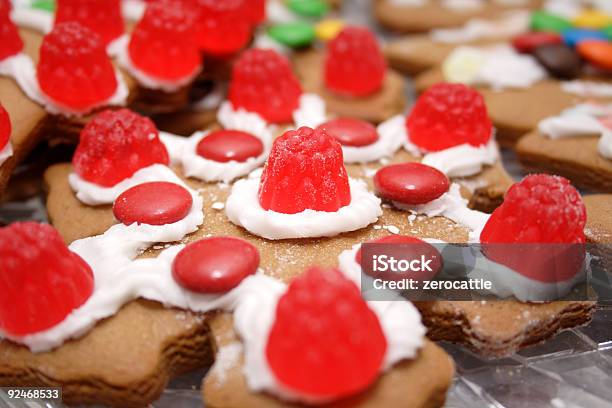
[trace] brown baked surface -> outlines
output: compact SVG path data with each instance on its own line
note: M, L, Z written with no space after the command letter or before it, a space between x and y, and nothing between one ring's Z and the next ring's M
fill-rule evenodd
M446 398L446 393L452 382L454 371L454 364L448 355L440 348L426 339L425 343L416 359L403 361L382 375L375 384L362 394L324 406L339 407L399 407L414 408L443 406ZM249 391L243 373L243 355L227 367L225 363L213 366L202 383L202 393L205 406L217 408L233 408L248 407L252 408L302 406L288 403L262 393L254 394ZM210 320L217 347L221 347L239 341L232 327L232 317L226 314L221 314Z
M523 166L530 171L545 172L562 176L571 180L574 185L598 192L612 192L612 161L601 156L597 147L599 140L599 136L551 139L541 135L537 130L529 133L519 140L516 146L517 155Z
M612 217L610 217L610 211L612 208L612 194L597 194L585 196L583 199L588 214L587 223L585 229L585 233L588 242L595 243L608 244L612 244Z
M475 10L455 11L451 10L440 5L435 0L431 0L428 4L416 7L398 5L389 0L373 0L373 12L378 22L385 27L395 31L408 33L425 32L435 28L452 27L459 26L476 17L496 17L501 13L518 7L512 7L502 6L495 4L487 4L482 7ZM541 5L541 0L531 0L530 8L537 8Z
M327 111L337 116L354 117L375 123L379 123L390 118L395 115L403 112L406 106L405 82L403 76L392 70L388 70L380 91L365 97L344 97L332 93L325 87L322 76L324 65L324 52L312 50L297 54L293 59L295 72L302 83L305 92L316 93L325 100Z

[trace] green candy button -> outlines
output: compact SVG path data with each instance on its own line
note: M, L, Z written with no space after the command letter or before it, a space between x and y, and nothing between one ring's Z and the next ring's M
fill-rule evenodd
M322 0L289 0L287 4L288 8L295 13L301 16L319 18L323 16L327 13L328 9L327 3Z
M601 30L608 38L608 39L612 41L612 25L605 27Z
M31 5L34 8L50 12L54 12L55 8L55 1L53 0L34 0Z
M315 30L311 25L301 22L289 23L279 24L272 26L268 29L268 35L275 40L282 44L292 48L296 48L308 46L314 41L315 35Z
M551 31L560 33L574 26L567 20L561 17L542 11L537 11L532 14L531 19L531 28L535 31Z

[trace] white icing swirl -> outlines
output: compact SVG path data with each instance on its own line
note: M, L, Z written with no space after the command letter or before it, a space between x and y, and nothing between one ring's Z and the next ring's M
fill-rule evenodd
M140 20L143 16L145 12L146 6L146 2L142 0L122 0L121 6L122 8L122 14L125 19L129 21L135 22Z
M1 149L0 150L0 166L9 158L13 155L13 150L10 141Z
M429 35L434 41L442 43L455 44L465 43L481 39L513 37L528 30L530 18L530 14L525 11L518 11L508 13L499 20L471 19L463 26L459 28L434 29Z
M43 34L51 33L54 23L54 18L53 13L35 8L23 1L13 1L13 8L11 12L11 19L15 25L33 30Z
M461 196L460 191L460 187L457 183L452 183L448 192L431 202L419 205L409 205L397 202L392 202L395 207L418 214L423 214L429 217L433 217L440 216L445 217L469 229L469 242L479 242L480 235L490 216L491 215L467 208L468 201Z
M460 82L470 85L485 85L497 90L508 88L527 88L547 77L547 73L532 56L517 53L510 45L499 45L497 46L481 48L464 46L458 47L445 59L442 68L445 79L451 82Z
M307 127L315 128L326 122L327 118L326 113L326 107L325 102L319 95L311 93L305 93L300 96L298 109L295 110L292 115L296 127L309 126Z
M317 211L308 209L296 214L286 214L263 209L259 203L258 194L260 179L258 175L254 174L247 179L240 180L235 183L227 200L225 210L230 221L254 234L270 240L334 236L344 232L357 230L377 221L382 212L380 199L367 190L365 183L360 180L349 179L351 195L351 201L349 205L342 207L336 212Z
M612 85L607 83L601 82L581 80L574 80L570 81L564 81L561 83L561 87L564 92L583 97L610 98L612 98Z
M602 157L612 160L612 131L608 131L603 133L598 143L598 151Z
M119 70L115 69L115 74L117 82L117 87L114 94L110 98L83 109L76 109L65 106L53 100L41 91L37 78L36 69L32 61L27 55L21 53L8 58L0 62L0 75L7 76L14 79L25 94L31 99L45 108L49 113L68 117L81 116L86 114L99 107L112 105L121 106L125 105L129 92L122 75Z
M342 146L344 163L364 163L378 160L387 157L391 157L403 144L406 138L405 131L398 131L400 121L403 128L405 119L402 115L397 115L378 125L377 130L379 137L377 141L369 145L357 147L351 146Z
M495 164L499 159L498 147L493 137L491 137L488 143L477 147L466 143L436 152L428 153L422 158L421 163L425 164L438 169L449 177L465 177L474 175L480 173L485 165L489 166Z
M160 164L155 164L138 170L130 177L110 187L104 187L85 180L75 173L71 173L68 180L72 189L76 194L77 199L85 204L93 206L109 204L112 204L120 194L134 186L148 182L161 181L167 181L182 185L185 185L182 181L171 169L164 165Z
M207 137L212 132L197 132L189 137L182 137L163 132L160 132L160 138L166 146L173 164L181 164L183 168L184 174L188 177L193 177L207 182L218 181L222 181L228 183L235 179L246 175L263 164L268 156L271 147L272 139L271 133L267 130L261 134L257 134L248 130L243 127L243 129L235 129L251 133L262 141L263 145L263 151L259 156L248 158L247 160L240 162L233 160L226 162L219 162L205 158L197 154L197 147L201 140Z
M191 73L181 78L174 80L169 80L156 77L149 74L134 65L129 55L128 46L130 39L128 36L123 36L114 41L109 49L111 54L116 55L119 63L140 85L147 89L160 90L169 93L175 92L192 82L199 74L202 68L201 64L196 67Z

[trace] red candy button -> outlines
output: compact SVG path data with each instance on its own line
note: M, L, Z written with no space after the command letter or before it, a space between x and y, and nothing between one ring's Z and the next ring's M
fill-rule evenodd
M339 118L327 122L319 126L319 129L324 129L328 134L336 139L341 145L358 147L370 145L376 142L379 138L378 134L375 127L369 123L361 120L348 118Z
M155 225L164 225L173 223L182 220L189 212L193 203L192 195L182 186L168 182L150 182L138 185L131 188L122 193L116 200L113 207L113 212L116 218L124 224L129 226L133 223Z
M545 45L560 44L564 41L560 34L549 32L529 32L515 37L512 41L512 44L517 51L523 53L530 53L539 47Z
M578 43L577 48L578 51L581 56L592 64L604 69L612 70L612 43L607 41L595 40L589 40Z
M232 161L243 162L250 158L262 155L264 147L262 141L256 137L246 132L235 130L220 130L211 133L200 141L196 148L197 154L207 159L219 162L227 162Z
M183 287L190 290L203 293L224 293L238 286L243 279L250 275L255 273L259 265L260 259L258 251L253 245L241 239L233 237L212 237L195 242L189 245L178 254L173 263L173 277Z
M11 131L11 125L10 118L7 111L0 104L0 150L2 150L7 144L9 140Z
M449 187L449 182L447 177L440 171L432 167L419 163L406 163L387 166L378 170L373 179L375 188L378 194L382 197L386 199L406 204L413 205L424 204L436 199L448 191Z

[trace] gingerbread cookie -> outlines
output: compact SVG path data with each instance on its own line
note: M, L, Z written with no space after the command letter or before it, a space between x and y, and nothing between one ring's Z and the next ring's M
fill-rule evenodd
M496 0L488 1L474 0L464 1L442 0L376 0L373 5L376 17L379 23L392 30L403 32L426 32L432 29L447 27L457 27L475 18L497 17L505 11L538 7L541 2L537 0L522 0L514 1Z
M558 115L544 119L539 124L538 129L522 137L516 145L516 151L521 162L528 170L544 171L561 175L570 179L577 185L593 191L606 192L612 191L612 145L611 130L606 120L612 113L612 105L605 105L584 103L565 110Z
M386 64L375 37L367 29L356 27L346 27L341 33L328 43L326 52L310 51L294 56L294 63L296 72L306 90L320 95L325 101L330 113L341 116L358 118L375 123L379 123L404 110L406 103L404 82L400 75L386 68Z

